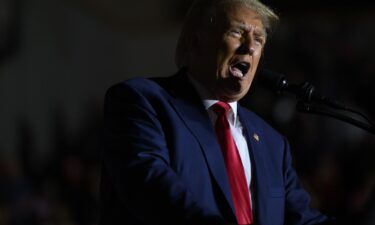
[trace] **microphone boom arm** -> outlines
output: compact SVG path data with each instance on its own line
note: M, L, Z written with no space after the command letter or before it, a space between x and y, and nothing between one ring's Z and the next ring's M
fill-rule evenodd
M363 129L373 134L375 134L375 128L374 126L370 124L364 123L346 115L342 114L332 111L327 110L322 107L301 101L298 101L296 107L297 111L304 113L315 114L322 115L334 118L341 121L346 122L353 125Z

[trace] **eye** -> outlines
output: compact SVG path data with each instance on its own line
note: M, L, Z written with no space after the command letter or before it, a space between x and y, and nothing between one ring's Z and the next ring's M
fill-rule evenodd
M264 38L260 36L255 36L254 40L255 40L256 43L262 46L264 43Z
M230 30L229 31L229 32L232 36L237 37L242 37L243 33L243 30L239 29L232 29Z

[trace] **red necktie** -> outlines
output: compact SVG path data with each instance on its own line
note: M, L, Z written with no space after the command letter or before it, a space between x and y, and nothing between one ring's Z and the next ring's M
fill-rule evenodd
M217 114L218 117L216 121L215 128L216 132L223 154L226 166L226 169L230 184L237 220L238 224L250 224L253 222L252 211L250 201L250 192L247 184L244 170L240 156L231 132L227 114L231 107L226 103L220 101L212 106L213 111Z

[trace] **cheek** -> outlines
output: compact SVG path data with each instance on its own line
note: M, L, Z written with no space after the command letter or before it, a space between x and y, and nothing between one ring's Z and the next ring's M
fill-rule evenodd
M230 41L226 41L225 44L227 51L227 53L231 55L235 54L235 53L241 46L241 42L237 40L228 40Z
M258 61L259 61L262 55L263 51L263 49L258 49L260 50L255 51L253 55L255 60Z
M224 68L229 65L228 64L230 60L235 54L237 50L240 46L241 44L236 42L225 40L224 40L220 48L219 52L219 56L218 61L219 59L219 64L221 68Z
M240 41L238 40L236 40L230 37L225 36L224 38L223 36L221 47L222 51L226 53L227 54L233 54L241 45Z

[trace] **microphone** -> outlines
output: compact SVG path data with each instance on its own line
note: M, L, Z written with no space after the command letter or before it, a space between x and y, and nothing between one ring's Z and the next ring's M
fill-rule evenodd
M268 69L262 68L258 70L257 78L256 76L258 84L265 87L273 90L281 94L285 92L295 95L298 100L296 107L298 111L306 113L318 114L332 117L342 121L347 122L370 132L375 135L375 124L364 114L356 110L350 108L336 101L323 96L316 93L314 86L307 82L304 82L300 84L292 84L287 80L285 75L270 70ZM362 122L344 114L339 113L335 111L332 111L332 109L341 110L359 115L367 121L367 123Z
M347 110L348 108L344 105L334 100L332 100L324 96L317 94L313 85L307 82L304 82L300 84L293 84L289 83L289 82L284 74L278 73L265 68L261 68L258 72L257 78L260 85L275 91L282 94L282 93L287 92L291 94L296 96L297 99L302 101L306 103L311 103L313 102L322 103L335 108L340 109Z

